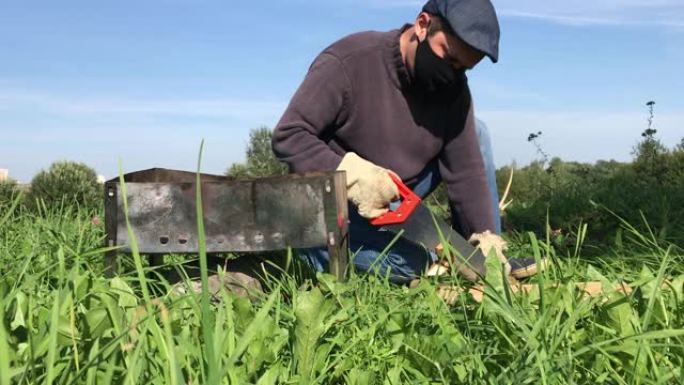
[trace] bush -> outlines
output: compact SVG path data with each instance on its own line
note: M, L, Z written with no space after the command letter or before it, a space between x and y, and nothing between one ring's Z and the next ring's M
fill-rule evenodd
M102 190L101 186L97 181L97 175L94 169L82 163L66 161L59 161L52 164L47 171L43 170L38 173L32 180L31 185L30 201L34 203L38 201L42 201L48 206L59 205L63 204L72 205L76 204L85 209L98 209L102 204Z
M594 164L586 164L574 162L564 162L559 159L552 160L546 169L542 162L535 162L515 172L510 195L514 202L506 209L505 222L507 230L524 231L533 231L539 234L545 234L547 217L552 230L561 230L566 233L573 232L581 222L589 225L590 243L607 246L618 240L622 218L645 234L654 229L654 235L658 240L678 244L684 244L684 150L678 148L671 151L658 152L652 157L637 157L631 164L612 161L600 161ZM498 187L503 188L510 168L502 168L497 171Z
M255 178L287 174L288 170L287 166L276 158L271 145L272 131L265 126L260 128L251 130L249 138L249 143L246 152L246 164L235 163L227 170L226 175L237 178Z

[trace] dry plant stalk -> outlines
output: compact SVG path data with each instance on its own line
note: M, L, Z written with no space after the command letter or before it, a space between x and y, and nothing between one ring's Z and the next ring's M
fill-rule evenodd
M499 202L499 207L500 215L503 216L507 207L514 201L512 200L506 201L510 192L510 189L512 185L514 170L512 167L511 169L508 181L504 193Z

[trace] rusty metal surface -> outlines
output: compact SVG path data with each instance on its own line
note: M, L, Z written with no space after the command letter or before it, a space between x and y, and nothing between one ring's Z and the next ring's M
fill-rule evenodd
M342 229L346 237L346 206L342 212L334 205L335 199L340 193L340 184L344 190L344 179L334 173L319 173L303 176L291 176L242 181L235 181L225 177L202 174L202 195L207 252L233 252L277 250L289 247L298 248L329 246L330 234L340 237ZM196 253L198 249L194 173L160 169L154 169L125 175L129 215L130 222L142 253ZM111 180L105 186L108 237L111 244L124 245L123 251L131 251L124 215L123 201L117 180ZM344 228L334 229L330 225L338 226L342 222Z
M333 186L338 186L338 188L333 188L333 194L326 195L324 203L328 230L328 249L330 264L329 269L332 274L343 280L346 275L346 270L348 266L349 235L347 217L348 219L348 207L346 183L346 175L342 172L334 173Z

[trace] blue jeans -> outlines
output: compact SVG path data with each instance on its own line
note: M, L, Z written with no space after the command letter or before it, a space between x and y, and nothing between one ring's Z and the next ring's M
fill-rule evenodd
M396 283L406 283L420 276L427 267L437 260L435 253L401 238L396 239L396 234L371 225L368 220L360 216L356 208L349 205L349 227L351 256L353 265L358 271L371 272L383 277L387 275L390 281ZM495 208L495 222L497 226L496 232L500 232L500 223L498 207L498 195L496 187L495 171L489 138L486 127L481 121L476 120L476 126L491 195ZM441 182L441 178L436 160L427 166L417 178L418 182L408 186L423 199L436 189ZM298 249L299 256L317 271L327 271L329 259L327 249L323 248Z

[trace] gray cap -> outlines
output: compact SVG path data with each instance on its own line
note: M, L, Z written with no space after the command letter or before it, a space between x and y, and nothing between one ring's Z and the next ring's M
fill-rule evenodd
M440 16L446 20L456 35L471 46L487 55L495 64L498 60L498 49L500 34L499 24L495 10L490 0L428 0L421 11Z

